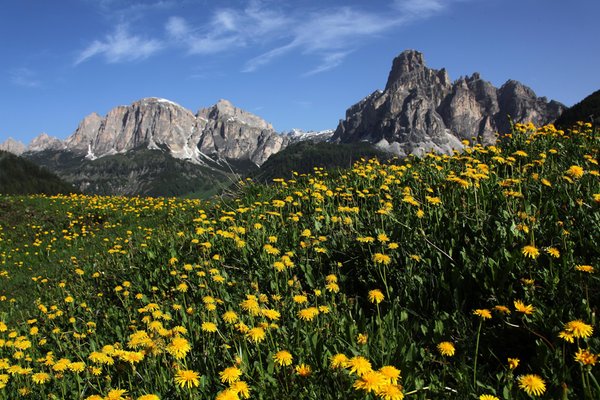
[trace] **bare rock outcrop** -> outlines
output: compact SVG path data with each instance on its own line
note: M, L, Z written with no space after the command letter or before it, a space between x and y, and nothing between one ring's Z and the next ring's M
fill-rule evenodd
M1 143L0 144L0 150L6 151L16 155L20 155L24 152L26 151L26 145L23 143L14 139L10 137L5 141Z
M419 154L431 150L446 153L462 148L461 139L474 139L485 144L495 143L497 131L507 131L510 127L510 119L515 122L532 122L537 125L554 121L565 108L562 104L537 97L531 89L516 81L510 80L498 89L475 73L470 77L463 77L452 83L444 69L437 70L426 67L422 54L413 50L407 50L394 59L387 83L384 91L376 91L348 109L345 120L340 121L333 138L337 142L369 141L379 147L402 156L410 153Z

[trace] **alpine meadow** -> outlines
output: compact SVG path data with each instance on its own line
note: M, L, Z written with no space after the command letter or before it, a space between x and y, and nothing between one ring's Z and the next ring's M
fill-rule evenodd
M550 125L516 124L489 147L464 140L464 149L448 155L432 153L384 161L360 159L350 169L297 173L265 185L246 179L238 181L234 195L209 200L88 195L0 195L0 399L210 399L523 399L600 399L598 308L600 301L600 175L599 168L600 130L582 121L566 131Z

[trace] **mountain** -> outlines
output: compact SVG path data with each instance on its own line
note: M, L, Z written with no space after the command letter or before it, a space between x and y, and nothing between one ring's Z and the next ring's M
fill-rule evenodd
M135 102L128 106L120 106L112 109L104 118L95 113L86 116L76 130L65 142L66 149L76 154L83 154L90 159L100 158L108 155L121 154L131 150L142 148L167 151L174 158L188 160L197 164L204 164L207 157L226 159L249 160L258 165L264 162L272 153L280 150L286 141L276 133L271 125L257 116L235 107L229 101L221 100L215 105L209 108L202 109L196 114L169 100L157 98L146 98Z
M71 193L76 191L73 186L65 182L54 174L30 161L6 151L0 150L0 194L20 195L33 194L43 194L54 195L60 193Z
M239 178L238 174L250 172L295 139L286 135L277 134L271 125L259 117L236 107L226 100L220 100L212 107L200 109L196 114L169 100L157 98L145 98L126 106L115 107L103 117L95 113L86 116L72 135L63 141L43 134L35 138L24 152L24 156L50 169L85 192L100 194L180 195L193 194L201 196L212 194L216 189L227 185ZM6 143L7 147L15 148L14 143Z
M451 82L445 69L437 70L428 68L421 53L414 50L407 50L394 59L385 89L374 92L347 110L345 119L341 120L332 138L339 143L366 141L372 143L385 150L401 156L413 153L418 155L431 150L446 153L462 148L461 140L474 138L485 144L495 143L497 132L507 132L510 127L510 121L543 124L554 121L566 107L560 103L537 97L531 89L511 79L499 88L494 87L491 83L481 79L478 73Z
M251 171L258 168L251 162L230 162L226 166L211 162L199 164L176 158L164 151L141 148L126 153L107 155L100 158L93 159L67 151L48 150L27 154L30 160L51 170L60 172L60 176L83 192L104 195L191 196L205 198L215 194L239 180L242 172Z
M12 154L19 155L26 151L27 146L23 143L19 141L14 140L13 138L9 137L5 142L1 143L0 144L0 150L12 153Z
M600 90L598 90L588 96L578 103L563 112L560 117L556 120L555 124L560 127L565 128L569 128L578 121L589 122L598 125L600 122Z

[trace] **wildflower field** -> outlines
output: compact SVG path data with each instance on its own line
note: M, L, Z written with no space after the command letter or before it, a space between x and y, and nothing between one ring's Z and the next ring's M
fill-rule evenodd
M349 170L298 175L266 187L245 180L237 198L209 202L183 199L73 196L0 197L0 400L9 399L341 399L600 399L598 312L600 301L600 222L599 131L581 123L566 133L549 126L518 125L495 146L474 145L452 156L432 154L384 163L364 159Z

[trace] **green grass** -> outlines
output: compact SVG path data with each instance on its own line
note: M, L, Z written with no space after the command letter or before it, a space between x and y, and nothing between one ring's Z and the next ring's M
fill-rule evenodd
M600 394L598 365L581 365L599 352L597 313L600 301L598 229L600 225L600 185L598 161L598 132L583 124L570 132L519 125L495 147L473 146L454 156L427 155L398 162L360 161L351 169L329 173L321 169L267 186L244 181L236 198L210 202L183 199L65 196L0 197L0 322L0 388L0 399L13 399L29 392L30 398L120 398L115 390L126 390L134 400L151 393L164 399L245 398L245 394L220 376L229 367L250 389L250 398L349 399L402 398L426 399L435 398L477 399L486 394L509 400L530 398L521 386L525 375L545 386L528 386L542 398L596 399ZM282 349L292 354L292 365L279 365L273 357ZM383 366L400 369L399 381L381 375ZM35 384L39 372L48 373L48 383ZM359 366L360 356L369 361L373 372ZM176 383L183 376L191 376L189 387ZM351 361L334 368L331 363L344 357ZM112 360L112 364L98 362L98 352ZM508 358L519 358L517 369L510 368ZM229 322L227 311L235 312L238 321Z

